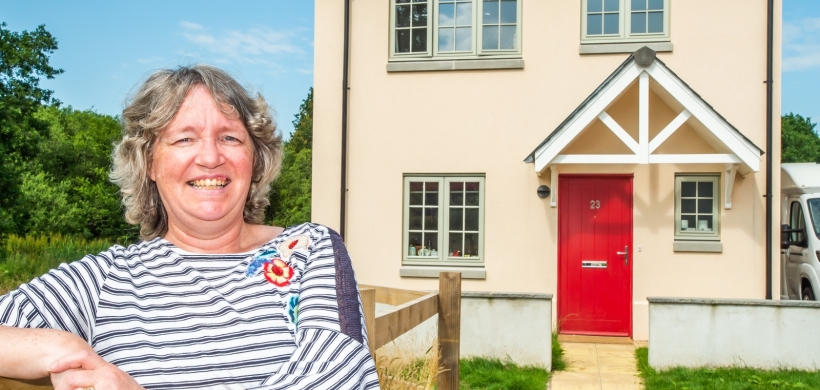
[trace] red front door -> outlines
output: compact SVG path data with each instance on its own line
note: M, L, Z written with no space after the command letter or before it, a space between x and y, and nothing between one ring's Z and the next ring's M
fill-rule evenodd
M631 336L632 254L632 232L633 212L632 175L559 175L558 198L558 268L558 313L561 333L616 336Z

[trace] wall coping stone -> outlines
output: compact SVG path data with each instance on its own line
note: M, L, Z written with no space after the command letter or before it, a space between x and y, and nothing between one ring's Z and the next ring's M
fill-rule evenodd
M681 304L704 305L750 306L783 307L795 307L820 308L820 302L816 301L786 300L745 299L729 299L707 298L688 298L666 297L648 297L647 301L652 304Z
M486 292L474 291L464 292L460 295L464 298L483 298L516 299L529 299L552 300L554 294L530 293L499 292Z

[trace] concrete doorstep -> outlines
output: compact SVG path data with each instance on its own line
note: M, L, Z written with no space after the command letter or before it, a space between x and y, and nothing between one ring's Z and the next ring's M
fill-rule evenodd
M634 344L607 344L595 343L561 342L564 352L564 358L567 363L567 369L554 374L548 386L548 390L641 390L643 387L636 368L635 349Z

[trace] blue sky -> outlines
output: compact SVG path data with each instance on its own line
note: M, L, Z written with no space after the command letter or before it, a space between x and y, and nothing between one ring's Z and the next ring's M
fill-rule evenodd
M33 30L41 23L59 41L59 48L51 57L51 64L66 71L52 80L45 80L42 85L55 91L55 96L65 104L83 110L92 108L101 113L116 115L121 112L126 96L155 69L200 63L216 65L228 71L244 85L261 93L274 108L280 128L286 137L292 130L292 120L313 82L313 0L254 0L232 1L198 0L82 1L0 0L0 18L11 31Z
M53 90L59 99L77 109L93 109L99 112L114 115L118 114L128 93L154 69L184 64L209 63L226 69L244 84L262 93L275 108L280 128L286 136L292 131L292 120L313 81L313 0L245 0L238 2L207 0L76 1L0 0L0 18L12 31L31 30L41 23L58 39L60 48L52 57L52 64L66 71L54 80L46 80L42 85ZM782 113L794 112L820 122L820 0L783 0L783 44Z

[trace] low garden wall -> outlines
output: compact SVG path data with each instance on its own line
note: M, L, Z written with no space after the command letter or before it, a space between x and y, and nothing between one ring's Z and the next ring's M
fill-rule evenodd
M552 304L552 294L468 292L463 292L461 306L460 357L479 356L495 357L504 360L511 359L517 364L550 367L551 362ZM437 314L383 348L400 348L406 353L421 355L431 346L436 334ZM387 305L377 304L377 315L392 308Z
M649 365L657 369L679 366L690 367L713 366L745 366L769 369L792 368L811 370L820 370L820 302L724 299L649 298Z

